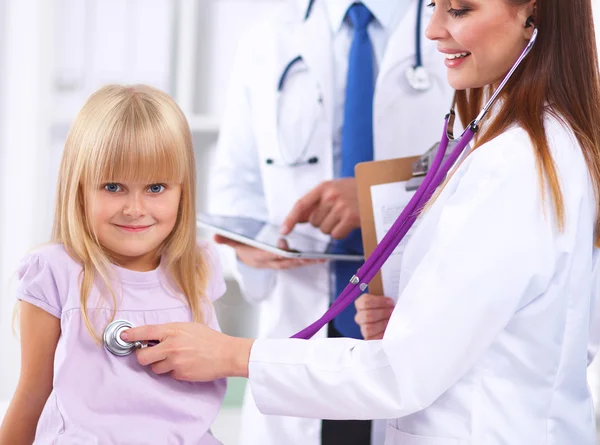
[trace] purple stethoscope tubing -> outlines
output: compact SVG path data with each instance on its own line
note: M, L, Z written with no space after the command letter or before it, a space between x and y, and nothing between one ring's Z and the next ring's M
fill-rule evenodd
M437 153L422 183L407 205L372 253L368 260L363 264L325 314L312 324L295 334L291 338L309 339L357 299L390 256L417 219L419 210L424 206L444 179L450 170L479 129L479 123L485 116L508 81L522 61L530 51L537 37L538 32L535 28L528 44L516 62L495 91L475 120L469 124L463 133L446 161L442 164L446 152L452 135L451 127L455 117L453 108L445 119L444 129Z
M315 322L296 334L291 338L310 338L354 301L365 290L367 285L374 277L417 219L417 212L429 199L459 156L472 139L475 133L470 126L463 134L460 141L442 167L440 167L448 146L449 141L445 125L443 138L433 163L420 187L373 252L370 257L357 272L326 313ZM449 116L444 121L448 124Z

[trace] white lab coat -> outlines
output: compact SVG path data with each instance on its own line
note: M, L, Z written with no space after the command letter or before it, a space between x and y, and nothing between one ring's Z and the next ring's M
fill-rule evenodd
M316 0L309 19L305 20L306 1L289 1L277 6L271 15L251 30L242 41L234 64L211 183L209 208L214 213L250 216L280 224L299 198L320 183L334 177L332 149L333 89L331 31L322 2ZM404 72L414 62L416 1L411 4L388 41L387 48L380 65L374 101L374 150L376 159L410 156L424 153L440 135L443 119L451 104L452 91L447 84L445 67L434 43L422 38L423 62L431 77L432 87L428 92L417 92L408 85ZM240 264L238 278L246 299L260 304L259 337L286 338L313 322L327 310L330 297L329 265L323 264L279 272L252 269ZM242 445L320 445L320 424L317 420L265 416L259 413L248 390L242 418ZM303 58L289 71L281 98L276 90L283 71L297 55ZM314 165L286 166L285 161L305 160L316 155L320 161ZM303 230L317 237L329 239L314 228L300 226L295 230ZM427 26L431 12L427 8L422 15L422 30ZM267 158L274 159L274 165L266 165ZM325 337L327 333L323 330L316 336Z
M403 260L399 300L382 341L360 341L349 339L312 340L257 340L252 350L249 372L252 391L262 413L331 418L389 418L386 445L595 445L595 426L592 402L586 381L586 368L597 346L597 305L599 300L598 251L594 247L595 198L584 159L573 134L553 118L546 118L547 133L562 187L566 220L564 232L559 232L551 209L543 207L533 148L525 130L515 127L473 152L459 167L435 203L422 218L407 246Z

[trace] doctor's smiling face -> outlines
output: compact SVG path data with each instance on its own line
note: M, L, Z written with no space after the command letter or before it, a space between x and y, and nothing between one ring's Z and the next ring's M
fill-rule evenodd
M426 37L437 42L438 50L446 56L445 62L448 69L448 80L451 86L458 90L481 87L499 82L514 64L530 39L533 31L533 26L525 27L528 18L534 15L535 0L436 0L430 4L435 10L426 32Z

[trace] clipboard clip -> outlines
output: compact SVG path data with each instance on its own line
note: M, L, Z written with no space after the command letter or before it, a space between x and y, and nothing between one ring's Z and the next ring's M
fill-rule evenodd
M437 153L440 143L438 141L432 146L416 161L412 164L412 178L406 183L405 190L411 192L417 190L423 181ZM443 159L442 164L449 157L456 142L455 140L450 140L449 144Z

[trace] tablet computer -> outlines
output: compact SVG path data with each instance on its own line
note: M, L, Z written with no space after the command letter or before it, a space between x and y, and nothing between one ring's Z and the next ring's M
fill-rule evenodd
M197 223L199 227L205 228L230 239L288 258L354 261L361 262L365 260L362 253L350 251L341 247L337 241L326 242L296 231L284 236L280 234L280 227L267 222L245 217L236 217L202 213L197 215Z

